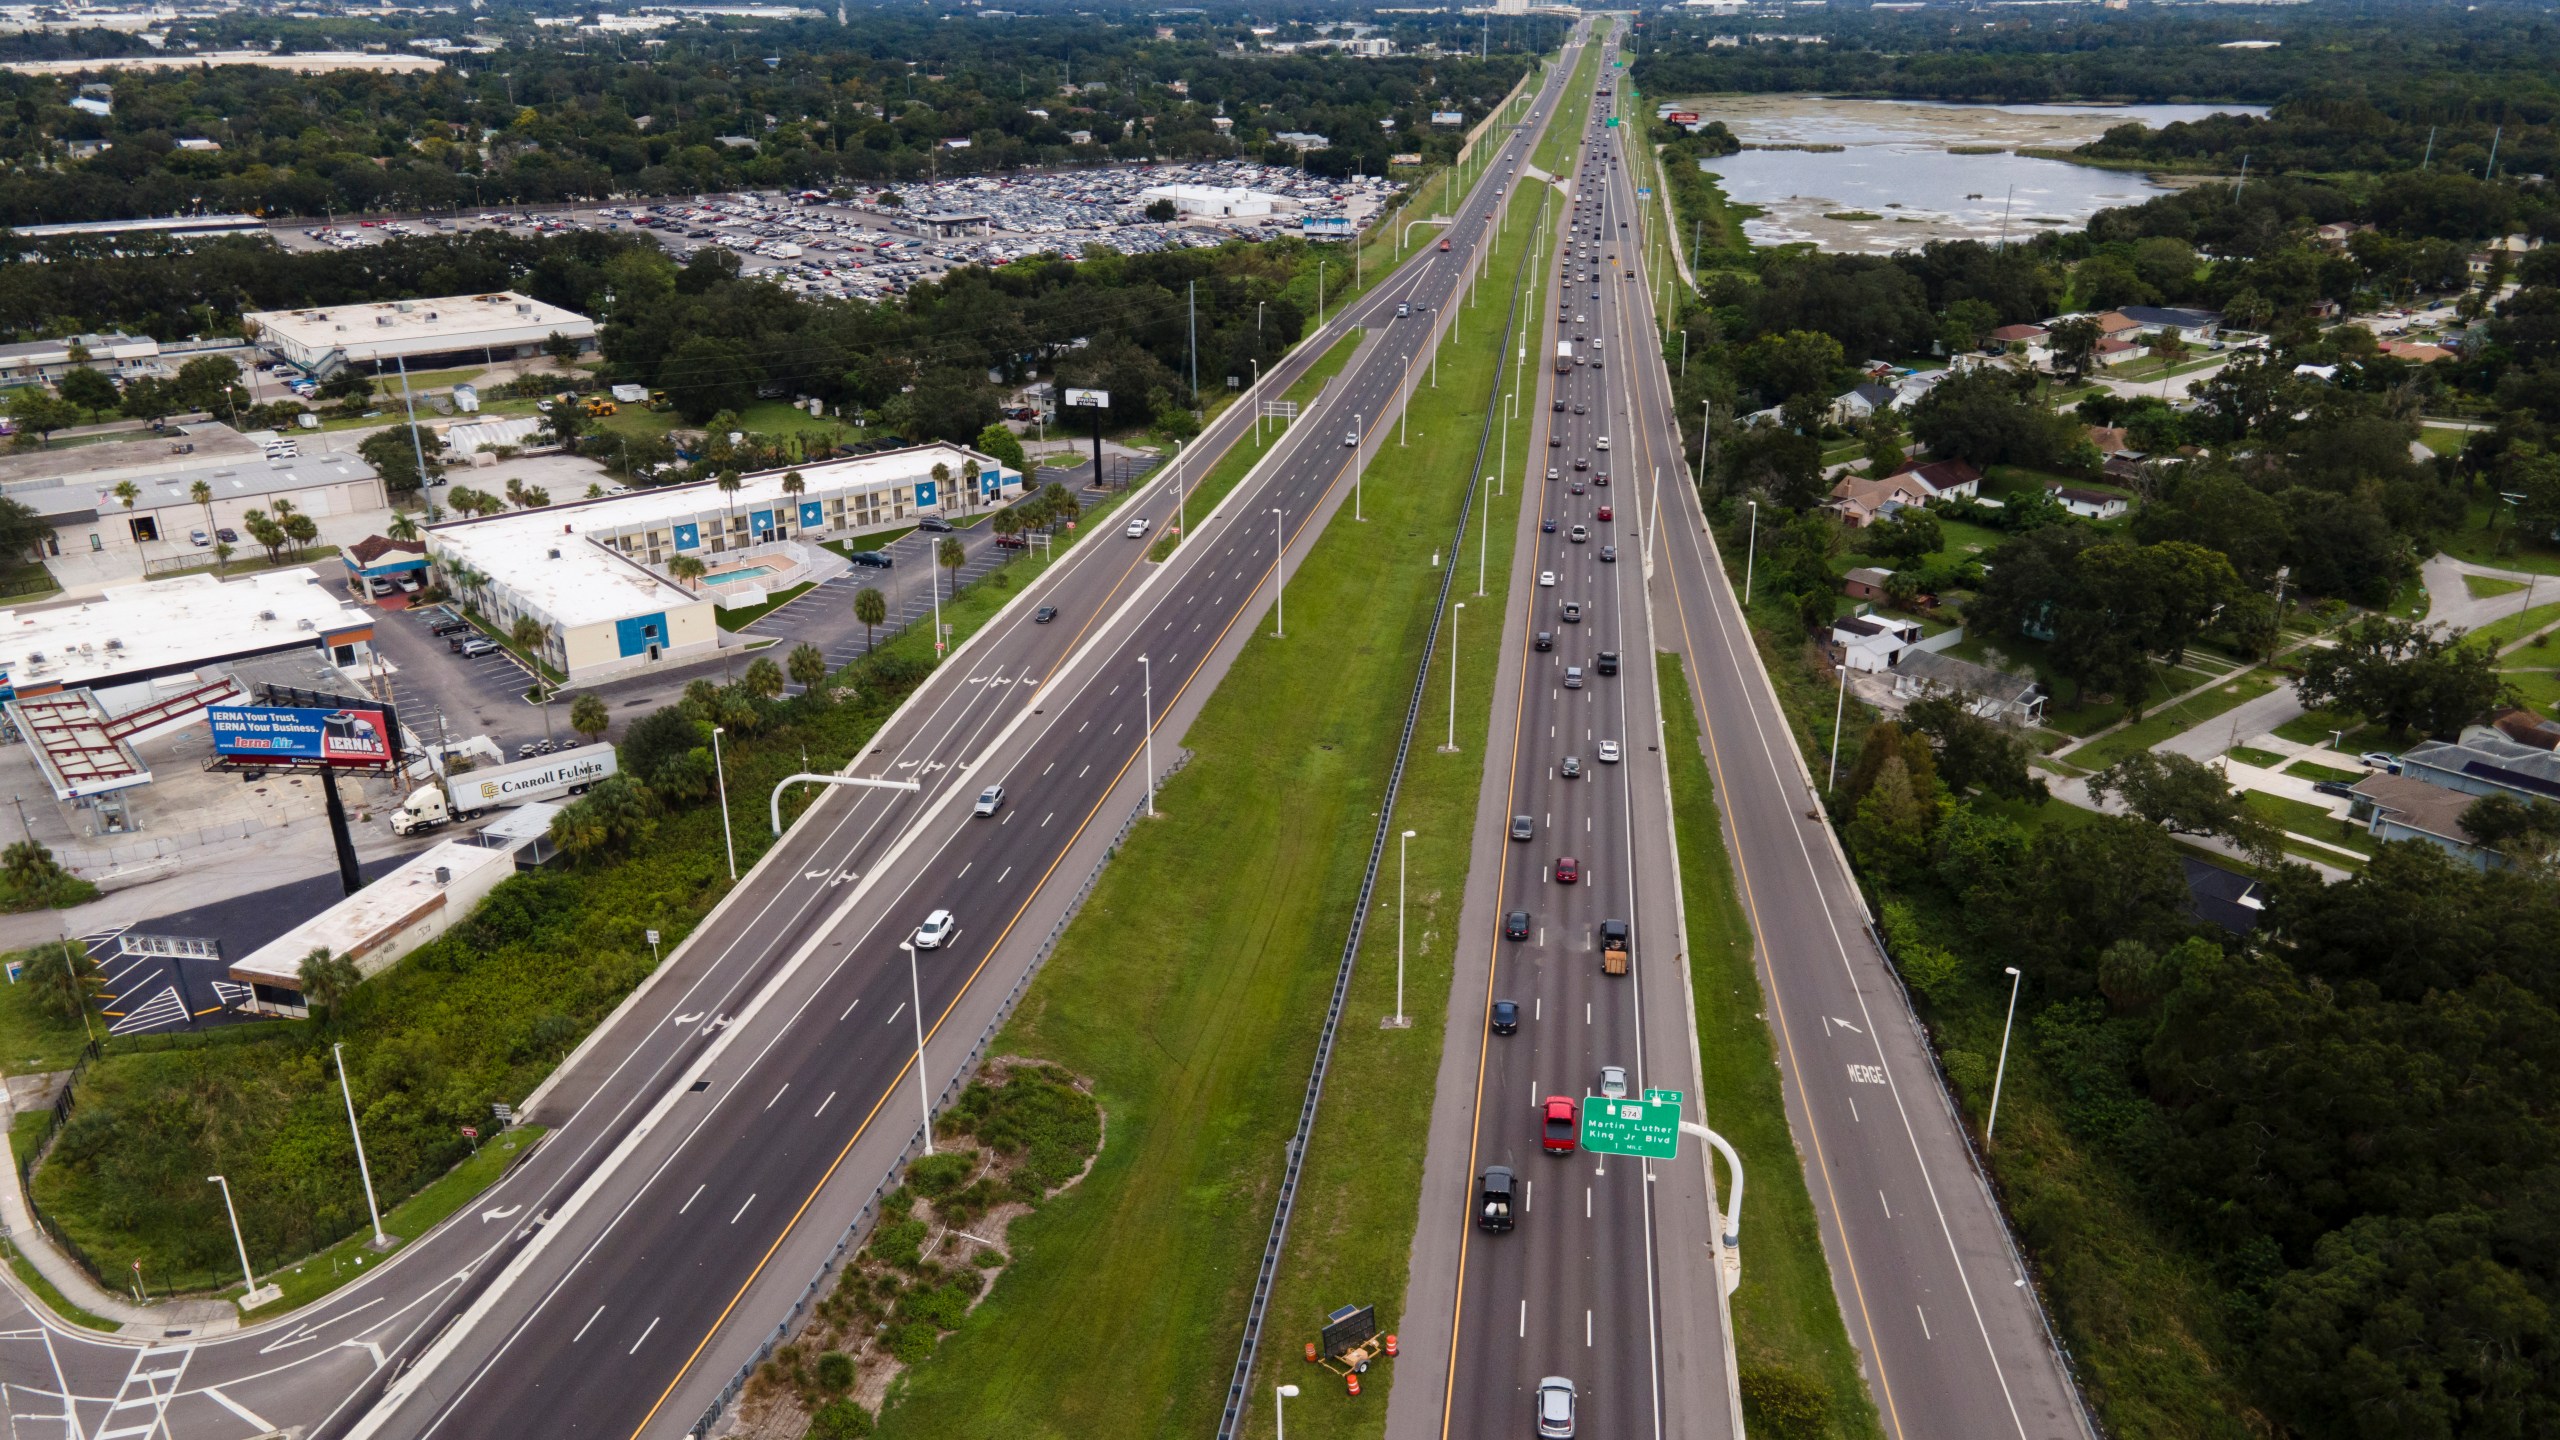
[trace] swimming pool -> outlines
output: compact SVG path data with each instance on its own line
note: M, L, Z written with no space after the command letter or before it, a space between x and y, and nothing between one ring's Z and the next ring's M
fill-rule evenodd
M753 566L705 576L704 584L719 585L760 578L777 573L773 566Z

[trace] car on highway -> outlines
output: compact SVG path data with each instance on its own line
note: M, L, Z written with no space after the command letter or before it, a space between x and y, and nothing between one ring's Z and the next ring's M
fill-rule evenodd
M1540 571L1538 584L1542 587L1553 587L1556 583L1555 571Z
M1572 406L1572 413L1576 415L1582 415L1586 413L1586 408L1583 404L1577 403Z
M1514 1227L1514 1201L1517 1190L1517 1181L1513 1171L1504 1166L1492 1166L1480 1175L1478 1182L1478 1226L1489 1232L1507 1232Z
M1617 557L1616 547L1612 544L1604 544L1599 550L1599 559L1604 563L1614 563Z
M1554 636L1552 631L1541 630L1536 632L1534 636L1534 648L1540 652L1551 652L1554 647Z
M1582 765L1578 755L1567 755L1561 758L1558 769L1558 776L1562 779L1577 779L1582 777Z
M956 919L948 909L936 909L930 913L914 935L913 944L918 950L942 948L956 930Z
M1614 518L1614 507L1606 502L1598 506L1596 518L1599 522L1612 522Z
M1541 523L1541 532L1549 534L1556 533L1558 527L1557 522L1553 517L1543 517Z
M1147 533L1150 523L1149 517L1138 517L1129 521L1124 530L1124 535L1129 538L1141 538Z
M1528 939L1532 922L1528 911L1512 911L1505 914L1503 929L1505 938L1515 941Z
M1613 676L1619 673L1619 653L1610 649L1597 652L1595 670L1599 675Z
M1508 1036L1516 1033L1518 1026L1518 1008L1514 1000L1495 1000L1491 1009L1490 1027L1493 1034Z
M1550 438L1550 448L1560 448L1563 443L1562 438L1560 434L1551 433Z
M1560 477L1560 472L1558 468L1552 466L1547 468L1546 479L1551 482L1558 480Z
M1542 1105L1542 1148L1549 1153L1570 1154L1577 1148L1578 1126L1575 1102L1569 1096L1549 1096Z
M1582 604L1578 601L1568 600L1563 602L1560 611L1560 619L1566 623L1579 623L1582 617Z
M1579 689L1584 687L1584 672L1581 666L1567 666L1562 683L1564 689Z
M1033 618L1035 624L1045 624L1055 620L1059 613L1056 606L1044 605L1037 608L1034 613Z
M1540 1379L1536 1397L1537 1413L1537 1434L1540 1440L1571 1440L1575 1435L1576 1392L1572 1381L1566 1377L1551 1376Z
M1553 401L1552 409L1557 412L1563 412L1566 408L1566 401L1559 397Z
M1570 484L1570 494L1578 496L1587 494L1585 482L1580 479L1576 479Z
M1592 477L1592 485L1604 487L1609 484L1609 476L1605 469L1594 473Z
M1553 865L1553 878L1557 884L1576 884L1579 879L1579 863L1577 858L1570 856L1558 856Z
M1345 448L1357 448L1360 437L1358 430L1346 431L1344 442Z
M1602 763L1618 763L1621 758L1621 747L1616 739L1602 739L1597 742L1597 759Z
M1588 457L1576 457L1573 463L1573 468L1578 472L1588 471L1590 463Z
M1569 532L1569 543L1579 544L1588 543L1589 533L1586 527L1581 525L1574 525Z
M1628 1093L1627 1071L1622 1066L1603 1066L1598 1074L1597 1092L1601 1097L1611 1099L1623 1099Z
M1004 803L1005 791L1001 785L990 785L981 791L973 807L974 816L983 818L995 815Z

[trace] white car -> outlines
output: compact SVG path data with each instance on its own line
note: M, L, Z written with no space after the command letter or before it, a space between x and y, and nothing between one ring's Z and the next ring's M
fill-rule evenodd
M920 928L915 932L913 943L918 950L942 948L956 930L956 918L946 909L936 909L930 913Z
M996 814L1004 802L1005 794L1003 787L999 785L991 785L982 790L975 803L972 813L977 817L987 817Z
M1359 432L1355 430L1346 432L1344 442L1345 448L1356 448L1360 440Z
M1621 758L1621 749L1618 741L1611 739L1602 739L1597 742L1597 759L1602 763L1618 763Z
M1604 1066L1599 1072L1598 1093L1605 1099L1624 1099L1628 1092L1627 1070L1619 1066Z
M1552 587L1557 583L1555 572L1551 571L1540 571L1538 583L1543 587Z
M1150 523L1149 519L1145 517L1139 517L1129 521L1124 531L1125 536L1129 538L1141 538L1147 533Z
M1602 435L1596 438L1595 444L1597 450L1604 452L1610 450L1610 441L1608 436ZM1595 342L1595 351L1598 347Z

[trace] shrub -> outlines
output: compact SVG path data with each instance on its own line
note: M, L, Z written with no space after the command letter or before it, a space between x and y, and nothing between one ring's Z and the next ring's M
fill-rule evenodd
M972 1150L950 1150L917 1159L909 1168L906 1186L927 1199L939 1201L965 1183L978 1167L978 1154Z
M871 1413L851 1398L841 1398L823 1406L813 1413L806 1440L862 1440L873 1433L874 1423Z
M839 1391L850 1388L857 1380L857 1369L852 1356L840 1351L827 1351L819 1357L816 1368L817 1383L826 1390Z
M1746 1359L1740 1363L1738 1379L1745 1413L1752 1433L1778 1440L1820 1440L1831 1432L1832 1410L1828 1394L1802 1373L1780 1364Z

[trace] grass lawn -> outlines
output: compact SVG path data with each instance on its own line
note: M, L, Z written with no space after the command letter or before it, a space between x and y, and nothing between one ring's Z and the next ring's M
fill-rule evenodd
M2004 499L2012 495L2040 490L2051 484L2060 484L2112 494L2127 494L2117 487L2080 480L2019 465L2002 464L1990 466L1985 472L1982 490L1986 495Z
M1844 1326L1784 1103L1747 917L1740 902L1679 657L1658 655L1667 757L1674 802L1702 1062L1701 1101L1715 1128L1746 1158L1750 1230L1748 1279L1731 1298L1737 1360L1745 1371L1766 1367L1793 1371L1830 1397L1834 1421L1827 1434L1845 1437L1881 1436L1880 1424ZM1729 1200L1730 1176L1719 1175L1719 1195Z
M0 1071L20 1075L69 1069L89 1037L78 1019L66 1022L39 1008L33 983L0 985ZM31 952L15 952L10 959L27 957Z
M2517 534L2512 511L2501 502L2494 507L2486 501L2475 501L2467 507L2465 519L2459 529L2434 537L2443 552L2459 560L2501 569L2560 576L2560 547Z
M2522 700L2548 714L2560 708L2560 671L2544 668L2526 670L2508 669L2500 672Z
M13 1242L0 1240L0 1250L5 1250L10 1269L23 1286L42 1301L55 1315L85 1328L112 1333L120 1329L120 1322L109 1320L74 1306L60 1290L28 1261Z
M2313 710L2282 723L2272 732L2279 737L2302 744L2323 746L2352 751L2360 744L2380 739L2381 732L2350 713L2325 710ZM2342 731L2344 738L2332 741Z
M878 550L914 531L915 527L910 525L857 536L842 540L828 540L820 542L824 546L848 557L854 552Z
M2472 432L2446 427L2422 427L2421 442L2435 455L2448 458L2458 455L2467 445Z
M494 1185L516 1161L529 1153L545 1131L540 1125L509 1129L478 1148L475 1154L383 1215L383 1230L403 1242L415 1240ZM369 1249L370 1231L361 1231L338 1244L265 1277L281 1287L282 1298L262 1307L255 1318L263 1321L323 1297L388 1258Z
M2560 602L2536 605L2512 615L2505 616L2478 627L2469 633L2483 638L2501 648L2560 620Z
M2282 769L2285 765L2285 757L2279 754L2243 745L2233 745L2225 752L2233 759L2245 764L2267 769Z
M815 582L803 582L773 594L764 604L735 608L716 608L715 613L716 622L723 630L735 632L815 588Z
M2262 674L2254 673L2221 685L2179 703L2148 714L2144 718L2071 753L2066 759L2088 769L2101 769L2222 714L2239 705L2273 691L2276 682Z
M2243 791L2243 801L2250 810L2284 830L2348 849L2369 858L2376 852L2377 844L2363 828L2335 817L2327 810L2307 803L2259 791ZM2313 849L2306 854L2336 864L2344 858Z
M1397 472L1420 482L1377 486L1367 526L1340 517L1290 574L1291 640L1252 639L1185 740L1195 755L1107 871L998 1042L998 1052L1051 1059L1094 1081L1110 1135L1087 1180L1013 1228L1015 1256L973 1322L898 1385L880 1426L882 1435L938 1437L1198 1433L1213 1427L1336 966L1440 574L1429 561L1445 545L1473 460L1497 333L1489 324L1444 360L1441 389L1423 391ZM1416 830L1406 1002L1413 1029L1381 1032L1375 1022L1393 1004L1392 915L1358 968L1269 1323L1265 1357L1296 1366L1295 1340L1335 1304L1345 1276L1388 1318L1399 1314L1422 1156L1375 1094L1428 1089L1433 1078L1482 739L1452 758L1417 745L1407 791ZM1323 1386L1300 1403L1334 1408L1310 1433L1382 1426L1383 1396L1333 1407ZM1431 809L1435 767L1450 771L1448 810ZM1491 677L1490 648L1469 669Z
M2465 588L2473 599L2484 599L2517 592L2526 589L2526 583L2503 578L2466 573L2463 577Z
M2299 760L2283 767L2283 773L2298 776L2316 781L2328 781L2345 784L2351 784L2362 779L2371 772L2365 771L2350 771L2309 760Z

